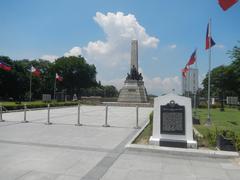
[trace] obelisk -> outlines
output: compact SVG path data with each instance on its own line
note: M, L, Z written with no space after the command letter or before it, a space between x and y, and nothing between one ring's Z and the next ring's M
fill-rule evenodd
M129 68L133 68L134 65L135 67L138 72L138 40L132 40L131 43L131 67Z
M131 54L130 71L127 75L125 82L124 80L124 85L121 89L119 95L118 102L140 103L147 103L148 101L146 88L144 87L144 83L142 74L138 72L138 41L136 40L132 40L131 43Z

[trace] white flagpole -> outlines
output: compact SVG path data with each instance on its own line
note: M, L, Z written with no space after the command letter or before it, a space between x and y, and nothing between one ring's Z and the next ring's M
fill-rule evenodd
M32 87L32 67L31 65L30 74L30 86L29 99L30 103L31 101L32 92L31 94Z
M56 74L55 74L54 87L54 100L56 100Z
M194 117L197 118L196 115L197 115L196 106L196 98L197 90L199 89L195 89L197 87L194 87L194 113ZM195 64L195 68L197 71L197 49L195 49L196 53L195 56L196 60ZM195 81L195 84L193 83L194 86L196 83ZM195 80L194 78L193 80ZM198 88L198 85L197 86Z
M211 19L210 17L209 23L209 27L208 31L209 31L208 33L210 34L207 36L210 37L210 38L208 38L209 43L209 64L208 79L208 115L206 125L210 125L212 124L211 121L211 91L210 93L211 89L210 87L211 85L211 45L212 47L211 43L211 39L212 39L211 34Z

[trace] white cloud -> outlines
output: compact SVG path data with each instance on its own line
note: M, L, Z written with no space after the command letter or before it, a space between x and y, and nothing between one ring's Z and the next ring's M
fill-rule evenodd
M107 13L106 15L100 12L97 12L95 17L93 18L97 24L101 27L107 37L104 41L100 40L94 41L90 41L87 46L83 47L83 55L89 59L93 63L99 63L105 66L110 67L115 67L123 62L127 64L125 61L130 61L130 44L132 39L137 39L139 44L139 48L156 48L158 44L159 40L158 38L148 35L144 27L140 25L134 15L130 14L126 15L122 12L112 13Z
M59 56L53 55L44 55L39 59L47 60L51 62L54 62L58 57Z
M106 80L101 80L101 84L104 85L113 85L114 86L119 90L123 87L125 79L126 78L118 78L120 79Z
M78 56L82 54L82 49L81 48L76 46L77 47L74 47L67 52L65 53L64 54L65 57L74 56Z
M144 76L145 86L147 89L149 94L152 94L159 95L167 93L172 92L173 88L174 89L176 93L181 93L181 81L178 76L169 77L163 78L159 77L149 78Z
M178 46L176 44L172 44L168 46L170 47L168 48L174 49Z
M145 86L148 91L149 94L152 94L159 95L171 92L172 92L174 88L174 91L177 93L181 93L181 81L178 76L177 76L162 78L158 76L159 77L155 77L151 78L145 75L142 68L140 66L139 70L143 75L143 79L145 83Z

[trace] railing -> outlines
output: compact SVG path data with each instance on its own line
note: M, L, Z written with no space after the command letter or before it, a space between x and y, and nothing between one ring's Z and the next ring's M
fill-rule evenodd
M83 125L81 122L81 117L82 113L88 114L88 117L91 117L93 112L97 111L99 110L85 111L81 110L81 106L79 103L77 107L77 112L75 113L71 113L71 115L73 115L77 114L76 118L77 122L75 125L77 126L81 126ZM105 127L110 127L109 120L109 105L106 105L104 109L105 113L105 115L104 122L102 126ZM27 112L32 110L28 109L26 104L24 104L23 113L23 120L20 122L24 123L28 123L32 121L31 120L27 120ZM47 111L46 125L50 125L54 124L51 122L51 107L49 103L46 109ZM140 128L139 125L139 108L137 105L135 108L135 118L136 116L135 123L135 127L133 127L137 129ZM3 119L3 110L4 108L6 113L7 111L8 110L1 105L0 106L0 122L4 122L7 120ZM116 113L115 115L113 111L113 115L116 116ZM119 113L118 116L120 115Z

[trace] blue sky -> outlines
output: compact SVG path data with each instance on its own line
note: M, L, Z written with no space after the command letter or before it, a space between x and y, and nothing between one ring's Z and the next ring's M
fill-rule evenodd
M39 1L35 0L0 0L0 55L7 55L14 59L21 59L26 58L30 59L41 58L52 60L56 57L81 54L86 58L88 62L96 65L98 73L97 78L104 84L113 84L120 88L127 73L129 71L130 51L130 39L139 39L139 61L140 71L143 72L146 87L149 93L159 94L167 92L174 88L179 92L181 89L181 68L183 68L194 49L198 47L198 63L200 78L208 71L208 55L204 48L206 29L207 24L210 16L212 19L212 34L213 38L217 44L212 50L213 54L212 63L213 67L231 62L226 52L232 49L240 38L240 2L225 12L219 6L216 0L150 0L152 1L128 0L90 0L86 1L74 0L43 0Z

